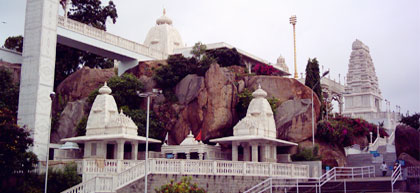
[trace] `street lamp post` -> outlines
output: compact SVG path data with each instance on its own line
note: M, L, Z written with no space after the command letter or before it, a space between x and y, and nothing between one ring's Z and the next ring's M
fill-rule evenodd
M145 188L144 192L147 193L147 180L148 162L148 147L149 129L149 115L150 109L149 111L150 105L150 99L151 97L155 97L162 93L162 90L154 89L152 89L152 92L149 92L141 93L138 91L137 90L137 95L140 97L147 97L147 111L146 130L146 141L145 160Z
M44 192L47 193L48 176L49 159L49 148L50 142L51 128L52 124L51 126L52 116L52 109L51 107L50 118L50 129L48 131L48 140L46 154L46 165L45 182L45 187ZM52 103L55 97L55 92L51 92L50 95L51 103Z
M312 118L311 116L312 122L312 136L313 148L315 144L314 124L314 110L313 101L314 103L313 99L314 93L313 89L319 84L322 78L326 76L329 72L329 70L325 71L327 72L324 72L320 78L312 88L311 100L311 104Z
M295 67L294 78L297 79L298 79L297 69L296 56L296 37L295 28L297 21L296 15L292 15L289 19L290 24L294 25L293 26L293 31L294 47L294 69Z

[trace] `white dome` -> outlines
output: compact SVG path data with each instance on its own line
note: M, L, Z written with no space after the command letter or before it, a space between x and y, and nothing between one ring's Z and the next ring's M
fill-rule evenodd
M191 130L188 136L187 134L187 137L179 144L182 145L194 145L199 144L199 142L195 140L194 135L193 137Z
M276 138L276 129L275 122L272 109L269 103L265 97L267 96L267 92L265 92L260 85L257 90L252 93L253 98L249 104L246 116L238 122L238 124L234 126L233 131L234 129L234 136L249 135L258 136L262 136L270 138Z
M172 26L172 20L164 14L166 14L166 12L164 9L163 15L155 21L157 25L151 28L148 33L144 42L144 46L145 45L156 50L158 50L168 54L172 54L174 49L184 47L184 45L181 37L177 29Z

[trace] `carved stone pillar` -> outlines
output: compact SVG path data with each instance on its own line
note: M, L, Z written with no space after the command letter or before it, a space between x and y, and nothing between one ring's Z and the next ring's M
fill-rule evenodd
M252 145L252 162L258 162L258 145L259 144L255 143L250 144Z
M117 159L119 160L123 160L124 158L124 146L125 140L118 140L117 143L118 148L117 153Z
M186 154L186 159L190 159L190 153L188 152L184 154Z
M238 144L237 144L233 142L232 145L232 161L238 161Z
M250 161L250 153L249 144L245 143L240 145L243 147L243 161Z
M136 141L131 143L132 147L132 160L137 160L138 154L138 142Z
M205 153L199 153L198 156L199 156L199 160L203 160L204 154Z

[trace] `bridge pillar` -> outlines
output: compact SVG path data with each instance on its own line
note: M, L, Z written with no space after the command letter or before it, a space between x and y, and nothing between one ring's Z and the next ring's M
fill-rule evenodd
M49 142L49 133L51 126L50 114L51 110L51 100L49 96L53 90L56 49L57 35L57 25L59 2L58 0L27 0L25 20L23 51L22 55L23 59L22 65L20 85L18 116L18 124L21 126L26 126L30 131L31 136L35 142L32 150L38 157L41 161L46 160L47 146Z

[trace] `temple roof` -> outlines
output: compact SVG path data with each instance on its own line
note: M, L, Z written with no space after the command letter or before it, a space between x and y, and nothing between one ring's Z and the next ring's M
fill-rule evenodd
M180 35L178 31L175 27L172 26L172 21L167 15L166 17L166 12L164 9L163 15L156 20L156 26L152 27L149 31L145 39L144 44L148 47L155 49L168 54L173 54L175 49L184 47L184 44Z

